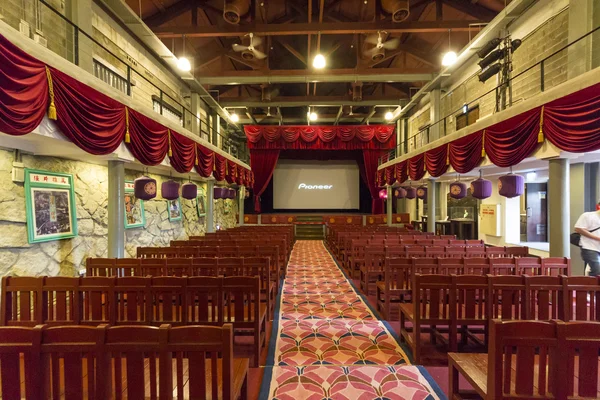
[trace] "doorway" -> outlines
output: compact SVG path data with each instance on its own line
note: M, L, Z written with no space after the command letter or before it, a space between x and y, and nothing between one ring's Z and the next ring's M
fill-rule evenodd
M525 220L521 227L526 231L521 233L522 238L525 237L525 242L541 243L548 242L548 234L547 230L548 226L547 203L547 183L527 183L525 186L525 194L524 198L525 202Z

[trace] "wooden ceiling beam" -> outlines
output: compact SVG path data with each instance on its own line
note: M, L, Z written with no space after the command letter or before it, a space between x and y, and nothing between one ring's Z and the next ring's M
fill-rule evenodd
M482 6L471 2L460 0L444 0L444 3L453 8L461 12L471 16L480 20L484 22L488 22L492 20L497 14L493 11L488 9Z
M237 53L232 51L227 51L224 55L228 57L230 59L236 61L253 69L254 70L258 70L262 68L263 67L262 65L252 61L247 60L242 57ZM238 74L238 73L249 72L256 72L254 71L232 71ZM231 71L227 71L225 72L229 72Z
M195 3L191 1L180 1L170 6L163 11L146 18L143 20L146 25L152 29L153 29L191 10Z
M446 32L450 29L456 32L463 31L468 32L471 24L483 22L471 20L472 21L413 21L397 23L385 22L376 23L372 22L337 22L331 23L327 22L321 23L316 22L287 24L259 24L233 25L225 27L215 25L198 27L189 26L169 27L159 27L153 30L158 37L165 38L180 37L184 34L188 37L238 37L252 32L258 36L310 35L319 32L323 35L335 34L374 33L385 31L389 33L435 33Z
M161 0L152 0L152 2L159 11L159 12L163 13L167 10L166 9L164 5Z
M439 63L437 63L435 59L432 58L430 54L415 47L408 44L400 44L398 48L392 51L386 52L384 58L380 60L367 63L367 67L371 68L384 62L394 58L399 54L404 53L409 54L420 61L432 67L437 67Z
M303 55L284 39L280 38L277 42L287 50L300 61L304 64L307 65L307 61L305 56Z

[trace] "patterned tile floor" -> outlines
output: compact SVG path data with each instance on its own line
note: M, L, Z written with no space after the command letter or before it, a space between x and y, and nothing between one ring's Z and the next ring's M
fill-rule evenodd
M298 241L294 246L275 317L261 398L278 400L331 399L444 399L437 385L423 367L411 365L408 357L383 322L379 320L338 267L321 241Z

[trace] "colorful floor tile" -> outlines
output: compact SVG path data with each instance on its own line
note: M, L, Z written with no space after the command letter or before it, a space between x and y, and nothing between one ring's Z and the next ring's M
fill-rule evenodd
M440 399L445 398L424 368L410 365L408 356L383 322L378 319L337 265L321 241L298 241L294 246L281 292L274 327L261 398L279 400L296 399Z

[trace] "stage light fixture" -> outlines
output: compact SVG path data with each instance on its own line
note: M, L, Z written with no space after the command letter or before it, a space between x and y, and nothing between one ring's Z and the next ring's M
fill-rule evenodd
M321 69L325 68L326 64L326 60L324 56L322 54L318 54L314 57L313 62L313 67L317 69Z
M533 172L528 172L526 175L526 179L528 182L532 182L536 180L537 176L537 174L534 170Z
M484 45L477 53L478 57L480 58L484 58L495 48L502 42L502 39L498 38L494 38Z
M387 111L385 115L385 119L388 121L390 121L394 118L394 114L390 111Z
M480 82L485 82L490 78L494 76L500 71L501 67L501 63L499 62L490 66L484 70L479 74L479 78Z
M504 49L496 49L490 53L478 63L481 69L485 69L486 67L499 60L505 57L505 53Z

